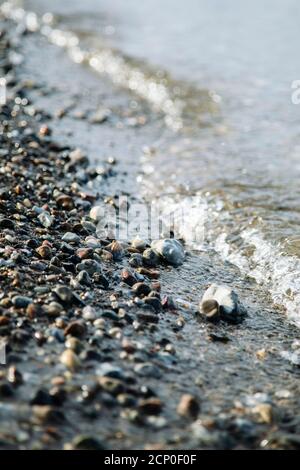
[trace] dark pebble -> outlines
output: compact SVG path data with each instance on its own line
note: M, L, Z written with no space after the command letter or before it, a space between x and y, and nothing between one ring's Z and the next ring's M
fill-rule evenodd
M84 323L80 321L74 321L70 323L69 324L65 329L64 332L65 336L70 335L75 337L80 338L84 336L86 332L86 327Z
M137 282L139 283L135 283L132 287L132 292L133 290L134 294L138 296L138 297L147 296L151 291L150 287L146 284L142 282Z

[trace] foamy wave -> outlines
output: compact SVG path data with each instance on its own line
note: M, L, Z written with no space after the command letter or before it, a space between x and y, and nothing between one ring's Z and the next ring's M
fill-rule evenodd
M222 259L238 267L242 274L253 278L256 282L264 287L270 294L274 303L285 308L289 319L300 328L300 260L283 254L279 246L275 246L272 242L265 240L262 234L258 230L250 229L242 231L239 235L241 241L238 247L229 241L228 232L220 231L221 223L220 216L224 217L224 211L220 203L210 203L200 194L194 197L183 197L178 195L159 198L157 204L163 217L168 217L170 213L178 214L175 218L175 229L176 237L184 239L187 245L193 249L212 249L219 253Z
M297 258L286 256L281 252L280 247L264 239L261 233L255 230L246 230L240 234L246 245L254 248L251 256L248 258L239 251L226 242L226 234L219 235L215 242L215 248L223 258L238 266L241 272L253 278L260 284L267 288L270 293L275 304L283 306L286 309L289 319L300 326L300 262Z
M156 212L160 215L160 219L164 222L164 226L169 230L170 227L176 238L185 240L185 243L190 247L194 249L201 250L205 249L205 237L208 207L206 201L200 194L192 197L185 197L181 195L161 195L159 198L151 200ZM162 233L161 235L169 236L169 233Z

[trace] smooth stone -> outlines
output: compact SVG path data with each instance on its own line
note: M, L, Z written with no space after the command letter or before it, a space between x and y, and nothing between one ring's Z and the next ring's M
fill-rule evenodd
M101 245L100 240L93 236L87 236L84 241L84 243L87 247L95 249L101 247Z
M119 261L123 258L124 254L124 251L122 245L117 241L113 241L109 247L115 261Z
M101 206L94 206L90 211L89 215L92 220L96 222L100 221L104 217L105 213L104 208Z
M33 301L30 297L22 296L14 296L12 299L12 304L17 308L26 308L29 304L33 302Z
M41 258L50 259L52 255L52 251L50 247L46 245L42 245L36 249L36 251L39 255Z
M190 394L183 394L181 398L179 403L177 407L177 413L181 416L187 417L190 418L196 418L198 414L200 409L198 401L195 397Z
M137 283L137 280L133 272L130 270L126 268L124 268L121 273L121 277L122 281L129 285L130 286L132 286Z
M147 243L143 240L138 237L135 237L131 242L131 246L136 249L142 252L143 251L146 249Z
M72 232L67 232L63 235L62 240L68 243L76 243L80 241L80 237L76 234Z
M83 435L77 435L73 440L72 445L72 449L77 450L105 450L106 448L103 444L103 443L93 436Z
M149 398L148 398L140 400L138 404L138 408L141 413L147 415L157 415L162 411L163 405L162 401L159 398L153 397Z
M136 296L137 295L139 297L143 296L147 296L151 291L151 288L146 284L142 282L137 282L132 286L132 290Z
M98 367L96 371L97 375L119 379L123 379L124 375L124 374L123 370L119 367L115 366L110 363L106 362L104 362Z
M99 317L98 316L96 310L92 307L89 305L85 307L84 307L82 311L82 316L84 320L91 321L92 321Z
M14 229L15 225L13 221L7 218L4 218L0 219L0 228L3 229Z
M40 213L37 218L38 218L41 224L46 228L50 228L54 221L53 215L52 217L49 213L50 212L44 211Z
M32 405L51 405L53 404L53 400L48 391L44 389L39 389L35 394L31 400L30 403Z
M238 296L230 287L223 285L212 284L205 292L200 303L200 313L204 314L208 318L214 318L218 317L223 320L234 323L239 320L246 314L244 307L240 303Z
M97 272L101 272L101 264L96 261L92 259L84 259L83 261L76 266L77 271L86 271L91 275Z
M76 369L78 369L80 365L80 360L76 354L75 353L75 352L70 349L66 349L61 355L60 358L60 362L69 369L73 371Z
M69 287L65 286L61 285L63 286L57 286L54 290L54 292L59 299L61 301L65 304L71 304L73 301L73 293Z
M144 266L143 265L143 258L141 254L136 253L131 256L129 260L129 265L135 268Z
M44 308L45 312L51 317L55 317L60 315L60 314L63 310L63 306L59 303L54 301L49 304L50 305L45 305Z
M149 267L155 267L159 264L159 260L160 260L159 256L155 250L151 248L147 248L143 253L143 255L142 256L144 265L148 266Z
M50 335L48 336L51 337L55 338L58 342L63 343L65 340L64 334L62 330L58 328L51 328L46 332Z
M151 243L151 248L157 252L165 261L175 266L182 264L185 258L185 253L182 244L178 240L174 239L162 239L160 240L156 240Z
M101 389L106 392L115 396L123 392L124 391L124 387L121 381L118 379L112 377L106 376L102 376L98 378L98 383Z
M80 321L76 321L76 320L68 324L64 331L64 334L65 336L70 335L79 338L83 336L86 332L86 327L84 323Z
M87 271L83 270L81 271L80 271L76 277L77 280L80 284L90 286L91 284L91 279Z
M161 378L161 372L159 368L155 366L151 363L140 363L142 364L137 364L134 369L136 373L140 376L145 377L150 377L157 378L157 379Z

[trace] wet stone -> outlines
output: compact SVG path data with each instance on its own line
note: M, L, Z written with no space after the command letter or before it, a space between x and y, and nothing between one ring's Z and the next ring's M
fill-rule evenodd
M136 373L140 376L145 377L151 377L159 379L162 375L160 369L156 366L149 362L150 363L145 363L137 364L134 369Z
M14 390L10 383L9 383L5 381L0 381L0 398L4 398L3 399L12 397L14 394Z
M52 301L49 305L45 305L44 307L44 311L51 317L56 317L60 315L63 310L63 306L60 303Z
M156 297L151 297L149 296L144 298L144 301L146 305L152 307L155 312L159 312L161 309L161 300Z
M162 239L160 240L156 240L151 243L151 248L159 254L166 262L171 264L175 266L178 266L182 264L185 258L185 253L183 247L179 241L175 239Z
M182 416L189 418L196 418L198 414L200 409L198 401L195 397L190 394L184 394L181 398L179 403L177 407L177 413Z
M36 251L41 258L50 259L52 255L52 251L50 247L46 245L42 245L36 249Z
M122 281L129 285L130 286L134 286L132 285L136 284L137 280L132 271L126 268L124 268L121 273L121 277Z
M150 267L155 267L159 264L160 258L159 260L159 256L156 251L151 248L149 248L144 251L142 256L143 262L144 265Z
M113 258L115 261L119 261L123 258L124 254L124 251L122 245L117 241L113 241L110 246L110 250L113 256Z
M101 441L96 438L92 436L83 435L79 435L74 438L74 439L72 443L72 449L77 450L104 450L107 448L106 447Z
M9 229L13 230L15 226L13 220L6 218L0 218L0 228L3 229Z
M43 263L39 261L33 261L30 263L30 267L36 271L44 272L47 268L47 264Z
M23 377L19 370L14 366L10 366L7 372L7 379L9 383L15 386L19 386L22 385L23 381Z
M32 303L32 299L30 297L22 296L14 296L12 299L12 304L17 308L25 308L30 304Z
M80 271L76 277L77 281L81 284L83 285L90 286L92 281L87 271L83 270L81 271Z
M53 215L52 217L49 213L50 212L44 211L38 215L38 218L41 224L46 228L50 228L52 225L54 221Z
M129 265L135 268L143 266L143 256L141 254L137 253L136 253L132 255L129 260Z
M110 363L106 362L103 362L97 369L97 375L114 378L118 379L123 380L124 376L124 373L122 369Z
M54 289L54 293L60 301L64 304L68 305L72 304L73 300L73 293L69 287L65 286L58 286Z
M85 271L89 273L87 274L93 275L94 273L101 272L101 267L100 263L92 259L84 259L83 261L76 266L77 271Z
M158 398L146 398L148 399L143 399L139 401L138 406L139 411L144 414L149 415L155 415L159 414L162 410L163 405L162 404L161 400Z
M44 389L40 389L39 388L33 397L30 402L31 405L52 405L53 403L52 397L50 396L49 392Z
M64 194L61 194L56 200L57 205L63 209L70 211L71 210L74 208L74 203L73 199L69 196Z
M76 254L79 258L83 260L83 259L87 259L92 257L93 255L93 249L89 248L79 248L76 252Z
M89 306L85 306L82 311L82 315L83 319L87 321L91 321L95 320L98 316L98 315L96 311L93 307Z
M115 396L123 392L124 388L124 387L121 381L117 379L115 379L111 377L103 376L104 377L99 377L98 382L100 389L104 390L106 392Z
M132 292L133 290L134 294L138 296L138 297L147 296L151 291L150 287L146 284L141 282L137 282L139 283L135 283L132 287Z
M67 232L63 235L62 240L68 243L78 243L80 241L80 237L75 233L71 232Z
M86 327L84 323L79 321L74 321L70 323L69 324L65 329L64 332L65 336L70 335L75 337L80 338L84 336L86 332Z
M146 249L147 243L143 240L137 237L138 238L133 239L131 243L131 246L141 252L142 252Z
M60 357L60 362L69 369L73 371L79 368L80 366L80 361L77 355L70 349L66 349L62 354Z
M62 424L65 420L65 418L63 412L55 407L48 405L33 405L32 407L34 418L35 416L36 420L42 423L57 424Z

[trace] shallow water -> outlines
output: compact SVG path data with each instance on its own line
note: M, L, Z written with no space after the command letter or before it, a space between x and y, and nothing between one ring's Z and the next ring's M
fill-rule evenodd
M100 73L109 76L116 84L129 90L136 98L148 101L156 112L164 116L165 122L160 138L153 141L148 134L145 144L151 148L141 153L142 173L139 180L145 196L159 201L165 211L178 207L184 208L185 225L178 230L190 242L195 241L190 234L204 223L204 240L196 240L196 246L213 246L226 259L234 263L269 289L275 302L285 306L291 318L297 321L300 304L300 237L299 192L300 160L299 130L300 106L292 103L292 81L300 78L300 61L298 52L300 4L295 0L271 0L247 2L228 0L224 3L208 0L164 1L150 0L142 2L135 0L52 2L24 0L24 7L41 15L50 9L56 21L42 30L53 42L66 47L76 62L84 62ZM74 32L73 36L65 35L61 31Z

